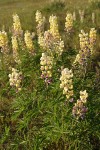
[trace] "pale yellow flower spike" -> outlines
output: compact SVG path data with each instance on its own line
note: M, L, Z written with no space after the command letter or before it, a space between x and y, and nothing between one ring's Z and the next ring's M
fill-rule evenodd
M62 70L60 80L61 81L60 88L63 88L63 94L66 95L67 100L68 99L73 97L73 83L72 78L73 80L73 75L72 70L70 70L67 68L66 68Z
M53 15L52 16L51 15L49 19L50 27L50 32L53 36L55 39L60 39L60 34L59 33L58 26L57 17Z
M65 28L65 30L68 32L66 33L71 33L73 28L73 15L70 13L68 13L66 17Z
M44 78L51 78L52 76L52 72L53 58L52 57L47 55L46 53L42 53L42 57L40 59L41 69L42 73L41 77Z
M26 46L30 53L34 53L34 45L33 44L31 35L29 31L26 31L24 37L24 39Z
M17 36L20 35L22 35L22 29L19 17L17 14L14 14L13 17L13 31L14 33L13 34Z
M12 72L13 73L9 74L9 78L10 86L15 87L17 91L20 91L21 89L21 84L22 78L21 80L22 73L17 70L18 69L12 68Z
M97 30L96 32L95 28L91 28L90 31L89 35L90 47L91 53L92 55L95 48L96 38L97 35L96 34Z
M13 53L13 57L16 63L20 63L20 61L18 51L18 44L17 37L16 36L12 36L12 47Z

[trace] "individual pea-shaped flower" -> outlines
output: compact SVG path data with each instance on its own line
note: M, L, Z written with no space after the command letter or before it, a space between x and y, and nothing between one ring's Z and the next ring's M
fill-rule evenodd
M73 28L73 15L70 13L68 13L66 17L65 28L65 29L67 33L71 33Z
M29 53L32 53L30 54L34 53L34 47L32 39L32 37L29 31L26 31L24 35L24 39L26 46L29 51Z
M53 58L52 57L47 55L46 53L42 53L42 57L40 59L41 69L42 73L41 77L46 80L44 81L46 82L50 82L52 75L52 70L53 62Z
M10 86L15 87L18 92L19 90L20 92L21 88L22 74L22 73L17 70L18 69L12 68L12 72L13 73L9 74L9 78Z
M62 70L60 80L61 81L60 88L63 88L63 94L66 95L67 100L68 99L73 97L73 75L72 70L70 70L67 68L66 68Z
M18 51L18 44L17 37L16 36L12 36L12 47L13 53L13 57L15 61L15 62L19 64L20 62Z
M82 120L84 118L87 111L88 110L86 106L85 107L87 100L88 96L88 92L87 94L86 90L82 91L80 91L80 99L78 99L73 108L72 111L73 116L77 119L81 118Z
M22 35L23 32L22 29L19 17L17 14L14 14L13 17L13 34L17 36Z

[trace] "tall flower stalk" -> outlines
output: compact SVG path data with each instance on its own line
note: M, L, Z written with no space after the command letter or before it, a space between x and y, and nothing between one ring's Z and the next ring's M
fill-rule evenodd
M96 45L96 35L97 37L96 32L98 32L94 29L96 28L91 28L89 35L90 48L91 54L91 56L94 52L95 47Z
M26 47L29 51L29 53L34 54L35 51L32 39L32 37L29 31L26 31L24 35L24 39L26 46Z
M7 32L3 31L0 31L0 46L3 58L2 61L3 59L3 67L6 66L8 66L9 62L9 52L8 41L8 37Z
M38 36L42 36L44 32L45 18L39 10L37 10L36 12L36 16L37 28L36 26L37 30L37 34Z
M13 35L18 36L18 37L22 36L23 32L20 20L19 16L16 14L14 14L13 17Z
M72 111L73 116L77 119L77 120L81 118L82 119L85 117L86 113L88 110L89 109L85 106L87 102L88 94L85 89L84 91L80 91L80 99L78 99L76 103L75 103L73 108Z
M42 77L47 85L51 83L52 77L52 72L53 62L53 58L45 53L42 53L42 57L40 58L41 72L42 70L41 79Z
M17 37L16 36L12 36L12 44L13 56L15 62L19 64L20 62L18 51L18 44Z
M73 20L75 19L75 13L72 15L71 13L68 13L66 17L66 22L65 22L65 30L68 34L71 34L72 31L73 30ZM74 19L73 18L74 17ZM74 15L74 16L73 16Z
M81 30L81 33L79 34L80 42L80 48L79 52L76 56L76 58L74 62L74 64L77 64L77 62L80 66L81 72L82 70L85 74L86 73L87 63L88 65L88 60L89 60L91 55L90 48L89 37L88 33L85 33L84 30Z
M17 69L13 68L12 67L12 71L10 75L9 73L9 78L10 86L15 87L16 91L16 92L21 91L21 86L22 76L22 72L19 72Z
M67 100L70 100L73 96L73 75L72 70L67 69L69 68L64 68L61 73L60 82L61 80L60 87L61 88L63 89L63 94L66 95Z

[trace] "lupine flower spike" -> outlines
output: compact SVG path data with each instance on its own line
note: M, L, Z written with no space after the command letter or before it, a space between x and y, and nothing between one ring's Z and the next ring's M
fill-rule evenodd
M29 53L34 54L34 47L32 39L32 37L29 31L26 31L24 37L24 39L26 46L29 51Z
M21 90L21 85L22 77L22 73L17 70L18 69L12 68L12 72L13 73L9 74L9 78L10 86L15 87L17 92Z
M94 48L95 50L96 38L96 34L97 30L96 32L95 28L91 28L89 35L90 47L91 54L93 54Z
M66 32L70 34L72 32L72 29L73 29L73 15L70 13L67 14L67 16L66 15L65 30ZM75 16L74 17L75 17ZM75 18L74 18L75 19Z
M15 62L19 64L20 62L18 51L18 44L17 37L16 36L12 36L12 44L13 56Z
M77 119L81 119L79 118L83 119L84 118L86 113L88 110L86 106L85 106L87 101L88 95L89 94L85 91L87 90L83 91L80 91L80 99L78 99L73 108L72 111L73 116Z
M53 58L49 56L45 53L42 53L42 57L40 59L41 69L42 73L41 77L45 80L46 84L50 84L51 83L52 75L52 70L53 62Z
M44 51L44 52L48 53L48 55L52 56L56 54L56 56L60 56L62 54L64 47L64 43L61 39L58 29L57 17L52 15L52 17L51 15L49 19L50 25L50 30L44 32L44 36L39 36L38 38L38 42L40 46Z
M60 80L61 81L60 88L64 89L63 90L63 94L66 95L67 100L68 100L73 97L73 75L72 70L70 70L67 68L66 68L62 70Z
M80 35L79 33L80 42L80 46L79 55L78 53L74 62L74 64L78 62L81 66L86 67L88 58L90 57L90 51L89 42L89 38L88 33L85 33L82 29Z
M44 30L45 21L45 17L41 15L43 14L38 10L36 11L36 15L37 29L37 35L39 36L43 36Z
M16 36L20 36L21 35L22 37L23 32L20 21L19 16L16 14L14 14L13 17L13 34Z
M7 33L4 31L0 31L0 43L1 51L3 54L7 54L9 52L8 45L8 40Z
M58 24L57 17L53 15L52 16L51 15L49 19L50 27L50 32L53 36L55 39L60 39L59 29L58 28Z

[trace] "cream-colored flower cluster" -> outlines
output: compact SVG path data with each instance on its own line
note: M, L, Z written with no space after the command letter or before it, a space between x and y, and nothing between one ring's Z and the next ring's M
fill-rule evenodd
M88 94L85 89L84 91L80 91L80 100L84 103L86 103L87 102Z
M64 47L64 42L60 39L55 39L51 32L50 31L49 29L48 31L46 31L44 32L44 36L39 36L38 41L38 42L40 46L41 47L42 47L44 51L48 53L48 54L53 56L53 54L61 55L63 51Z
M54 38L52 34L51 34L49 30L44 32L44 36L39 36L38 41L38 42L40 46L41 47L42 47L44 51L50 55L53 51L54 45L55 41L54 43Z
M41 22L42 18L42 14L38 9L36 12L36 22L39 22L37 23Z
M42 73L41 77L45 79L46 78L51 78L52 76L52 70L53 62L53 58L52 57L47 55L46 53L42 53L42 57L40 59L41 69Z
M12 47L13 53L13 57L15 61L15 62L19 64L20 62L18 51L18 44L17 37L16 36L12 36Z
M63 51L64 47L64 42L60 39L55 39L53 35L51 34L49 30L47 31L45 31L44 36L44 42L45 48L48 53L54 55L51 53L57 53L55 54L61 55Z
M47 31L45 31L44 36L44 41L45 49L47 50L51 50L52 51L54 43L54 38L52 34L51 34L49 30Z
M64 40L63 42L60 38L59 42L58 53L60 53L60 56L62 54L64 47Z
M96 40L96 35L97 37L96 32L97 32L95 28L91 28L89 35L90 46L91 54L92 54L94 49Z
M65 94L67 99L74 97L73 96L73 75L72 70L70 70L67 68L66 68L62 70L60 80L61 81L60 88L63 88L63 94Z
M87 94L86 90L82 91L80 91L80 99L78 99L73 108L72 113L75 118L76 116L76 119L80 119L79 118L83 119L88 109L87 109L85 105L87 101L88 96L88 92Z
M75 58L74 64L78 62L80 64L84 66L85 64L86 66L87 61L93 53L95 47L96 37L96 32L95 28L91 28L90 33L89 34L84 32L82 29L80 35L79 33L80 43L80 47L79 54L76 55L76 60Z
M84 30L81 30L81 33L79 34L80 42L80 49L82 50L86 49L89 45L89 40L88 33L85 33Z
M39 35L38 38L38 42L40 46L41 48L42 46L43 51L47 53L51 56L55 55L55 53L57 57L61 55L63 51L64 47L64 43L61 39L58 29L58 26L57 17L52 15L51 17L50 15L49 21L50 25L50 29L47 31L45 31L43 35Z
M32 39L32 37L29 31L26 31L24 35L24 39L26 46L30 53L34 53L34 47Z
M60 39L60 36L58 28L58 24L57 17L53 15L52 16L51 15L49 19L50 27L50 32L53 36L55 39Z
M7 33L4 31L0 31L0 47L2 48L2 52L5 53L7 53L8 49L8 40Z
M87 58L91 57L90 56L90 51L89 38L88 33L85 33L82 29L80 35L79 33L80 43L80 47L79 54L77 54L76 58L74 62L74 63L78 62L79 64L84 66L85 64L86 66Z
M44 36L43 35L39 35L38 38L38 44L39 44L41 48L45 49L45 48Z
M66 33L71 33L73 28L73 15L70 13L68 13L66 17L65 28L65 30L68 32Z
M45 34L48 34L47 37L50 37L44 40L49 42L47 43L51 45L49 45L51 52L52 52L56 53L59 57L62 53L64 48L64 43L61 39L60 32L59 34L58 24L57 17L53 15L51 16L50 16L49 20L50 26L50 30L46 32L48 33Z
M55 43L55 47L54 50L55 48L55 53L59 55L57 56L60 56L64 50L64 41L60 39L61 40L59 40Z
M38 9L36 12L36 22L38 23L37 28L37 32L38 36L42 36L44 32L44 27L45 21L46 21L44 16L42 16L42 14Z
M22 29L19 17L17 14L14 14L13 17L13 34L17 36L20 35L22 35L23 32Z
M12 72L13 73L9 74L9 78L10 86L15 87L18 92L19 90L20 92L21 88L22 74L21 72L18 72L18 70L14 68L12 68Z

